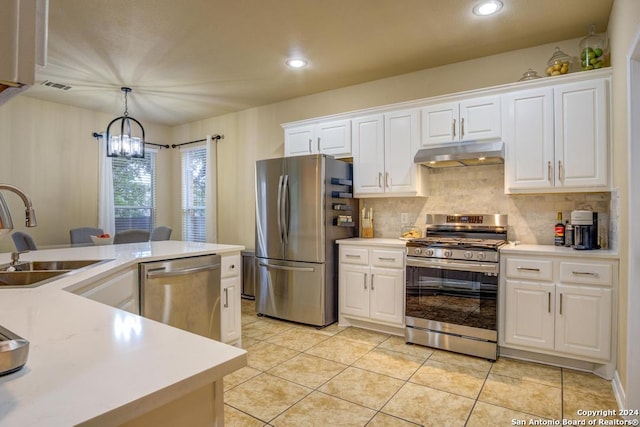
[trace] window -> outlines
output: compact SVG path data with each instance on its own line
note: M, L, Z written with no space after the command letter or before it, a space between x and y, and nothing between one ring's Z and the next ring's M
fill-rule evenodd
M155 191L156 184L155 173L155 167L156 153L151 150L146 150L144 159L112 158L113 183L116 232L129 229L142 229L151 231L155 225L156 202Z
M184 149L182 152L182 230L183 240L189 241L206 242L206 218L205 214L206 194L207 164L207 151L205 146L191 149Z

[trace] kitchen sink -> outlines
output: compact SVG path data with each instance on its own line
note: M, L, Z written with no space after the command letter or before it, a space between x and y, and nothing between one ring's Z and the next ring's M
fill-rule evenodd
M34 261L22 262L14 266L17 271L64 270L74 270L86 267L104 261L102 260L63 260L59 261Z
M96 264L109 261L110 260L60 260L56 261L21 261L14 265L8 264L4 264L0 265L0 288L5 287L38 286L47 282L58 276Z
M63 274L70 272L72 270L31 270L29 271L0 271L0 287L9 286L25 286L37 284L40 285L51 279Z

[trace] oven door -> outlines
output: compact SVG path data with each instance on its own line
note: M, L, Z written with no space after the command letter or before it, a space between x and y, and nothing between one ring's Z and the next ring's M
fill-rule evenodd
M497 296L499 264L463 261L407 257L406 284L406 326L493 342L497 342Z

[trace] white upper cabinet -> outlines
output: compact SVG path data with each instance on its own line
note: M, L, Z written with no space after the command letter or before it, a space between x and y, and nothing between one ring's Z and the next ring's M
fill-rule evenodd
M285 128L285 157L320 153L331 155L335 157L349 157L352 155L351 142L351 120L337 120L335 121L319 122L315 124L296 126Z
M353 170L354 182L354 193L359 197L364 194L371 194L384 193L383 177L385 165L384 158L384 118L382 114L353 119L352 124L352 137L354 153L354 166Z
M554 162L554 127L553 104L553 88L540 88L510 93L504 96L504 101L506 113L504 138L506 142L505 153L505 174L507 182L505 187L507 191L517 188L522 189L548 189L554 187L553 173L552 169Z
M501 137L501 100L499 96L489 96L454 102L437 104L425 106L421 109L422 119L422 131L421 146L439 145L441 144L497 138Z
M415 164L413 159L419 147L419 109L410 109L352 119L352 132L354 167L354 192L356 197L405 196L421 196L426 195L426 185L423 167Z
M504 130L506 157L505 188L507 192L548 191L590 191L608 187L609 179L607 82L604 78L564 84L551 87L512 92L504 96L505 111Z
M595 187L608 186L608 138L607 89L605 80L597 80L566 84L554 88L555 124L555 152L557 185L574 188L579 187Z

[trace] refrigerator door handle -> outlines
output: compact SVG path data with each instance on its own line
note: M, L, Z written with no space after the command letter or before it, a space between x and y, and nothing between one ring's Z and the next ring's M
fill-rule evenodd
M288 183L289 175L284 175L282 199L282 232L284 243L286 244L288 243L289 225L289 210L290 208L288 203L289 193L289 188Z
M260 262L259 265L265 267L272 269L291 271L306 272L311 272L315 271L315 269L311 267L296 267L286 266L276 265Z
M282 215L282 199L283 181L283 177L284 176L280 175L278 184L277 207L277 222L280 241L283 244L283 238Z

